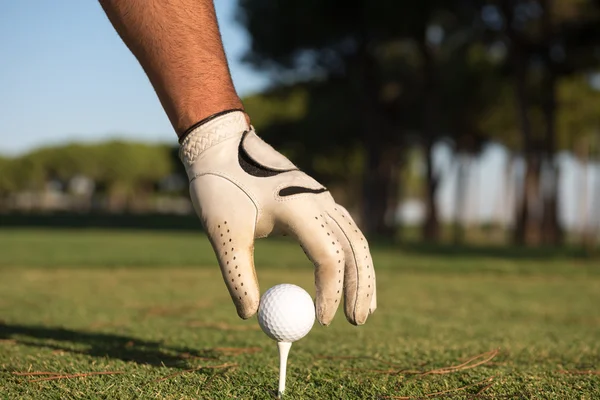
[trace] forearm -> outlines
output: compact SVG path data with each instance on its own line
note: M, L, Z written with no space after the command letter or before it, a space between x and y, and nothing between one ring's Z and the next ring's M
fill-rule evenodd
M229 109L242 108L242 104L235 91L230 75L218 28L214 7L213 0L99 0L111 22L127 46L140 63L151 82L176 132L180 135L193 124L215 113Z

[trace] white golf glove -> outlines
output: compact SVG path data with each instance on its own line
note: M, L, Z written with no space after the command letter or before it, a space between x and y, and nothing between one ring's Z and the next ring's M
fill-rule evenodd
M346 318L354 325L363 324L376 307L375 273L367 241L346 210L336 203L328 191L319 183L301 171L285 157L260 139L248 123L242 111L229 111L204 121L192 129L181 142L180 157L185 166L190 182L190 194L194 207L204 226L218 259L223 276L240 317L246 319L255 314L259 306L260 294L253 259L254 240L274 233L291 235L297 239L306 254L315 265L316 313L320 324L328 325L332 320L344 293Z

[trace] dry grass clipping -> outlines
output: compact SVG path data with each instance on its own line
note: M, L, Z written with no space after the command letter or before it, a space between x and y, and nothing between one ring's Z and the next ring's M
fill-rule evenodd
M393 375L416 375L420 376L449 374L474 368L489 363L499 352L498 348L490 351L476 355L459 364L430 370L415 370L399 369L399 365L393 362L387 361L372 357L320 357L318 358L339 359L368 359L376 361L380 363L394 367L390 369L353 369L353 370L374 372ZM478 382L460 387L418 396L386 396L383 398L401 400L408 400L416 398L429 398L447 395L473 387L484 385L474 396L479 396L485 391L495 384L493 376L492 377Z
M491 351L477 355L468 359L468 360L461 364L453 366L436 369L431 370L423 372L413 372L420 375L425 375L434 374L438 375L452 373L458 371L474 368L487 363L493 359L500 351L496 349Z
M471 384L456 388L431 393L420 396L385 396L384 398L390 399L403 400L407 400L426 397L427 398L436 397L442 395L444 395L455 392L460 391L487 383L487 384L478 391L475 395L476 396L480 395L494 384L494 378L487 378L487 379Z
M321 356L318 358L337 359L368 359L376 361L396 368L389 369L374 369L352 368L344 368L349 370L374 372L393 375L399 374L410 375L419 375L423 376L428 375L442 375L474 368L490 362L499 352L498 348L493 350L479 354L468 359L464 362L460 364L436 369L421 371L423 370L400 369L397 363L387 361L372 357L347 357Z
M117 371L91 372L84 373L66 374L50 372L40 371L38 372L13 372L13 375L20 376L32 377L41 376L47 376L47 377L35 379L29 379L28 382L37 382L54 380L63 379L75 378L79 378L98 375L109 375L122 374L125 372Z

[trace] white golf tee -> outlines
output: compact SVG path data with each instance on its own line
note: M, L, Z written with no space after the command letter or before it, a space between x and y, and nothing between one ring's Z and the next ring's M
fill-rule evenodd
M288 356L292 343L290 342L277 342L279 354L280 365L278 397L282 397L285 390L287 360Z

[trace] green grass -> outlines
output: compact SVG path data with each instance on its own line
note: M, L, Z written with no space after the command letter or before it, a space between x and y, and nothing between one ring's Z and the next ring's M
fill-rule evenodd
M250 399L271 399L277 384L278 363L275 344L260 331L255 318L239 321L223 284L208 243L201 234L168 232L57 230L0 230L0 398L71 399L171 398ZM329 328L315 326L310 334L292 347L288 372L288 399L384 398L388 396L423 397L434 392L451 391L431 398L473 398L479 392L478 398L600 399L600 261L565 250L537 251L485 249L445 249L415 246L401 249L373 246L378 276L379 308L364 327L349 326L340 311ZM311 268L300 249L287 241L261 241L257 247L257 267L262 290L281 282L297 283L313 293ZM97 371L117 371L123 374L34 382L13 372L48 371L68 374ZM460 364L471 357L499 348L498 356L480 366L444 374L411 374ZM231 363L229 368L200 369Z

